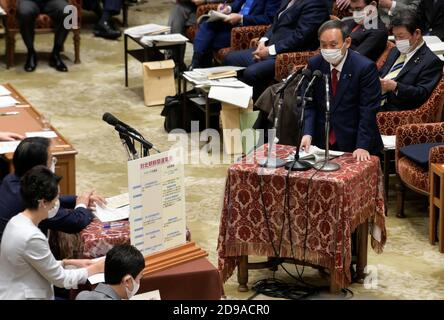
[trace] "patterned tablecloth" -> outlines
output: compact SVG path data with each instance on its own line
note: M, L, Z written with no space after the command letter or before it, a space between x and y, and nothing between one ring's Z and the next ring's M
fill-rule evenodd
M241 255L272 256L289 257L324 267L334 271L335 282L342 287L347 287L351 281L350 267L351 261L351 235L358 225L369 219L372 248L378 253L382 252L386 237L384 210L383 179L378 157L371 156L371 160L359 163L348 153L333 160L342 166L337 172L317 172L313 169L300 172L292 172L288 177L286 168L272 169L263 169L256 164L256 160L265 158L267 146L262 146L253 154L248 155L239 163L233 164L228 171L218 239L218 265L224 282L231 276ZM295 147L277 145L273 154L279 158L286 158Z
M50 238L51 245L53 252L56 251L56 255L59 259L68 258L95 258L103 256L114 246L119 244L130 243L130 232L129 221L125 220L108 223L103 223L99 220L95 218L84 230L77 234L68 234L61 232L53 232ZM191 234L187 227L186 234L186 240L191 242Z

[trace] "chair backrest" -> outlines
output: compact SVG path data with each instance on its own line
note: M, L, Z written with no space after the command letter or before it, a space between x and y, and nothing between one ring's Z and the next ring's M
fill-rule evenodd
M377 60L376 63L377 69L379 70L382 68L386 61L391 50L391 49L395 47L395 44L391 41L387 41L387 42L386 46L383 52Z
M341 10L337 7L336 2L337 1L333 1L332 14L332 15L337 17L340 19L344 18L345 17L350 16L352 15L348 9L348 8Z
M275 78L277 81L281 81L287 77L291 72L293 72L295 67L302 65L307 65L309 59L315 55L319 54L320 50L319 49L314 51L306 51L296 52L284 53L277 55L275 66Z
M416 109L403 111L399 111L379 112L377 115L377 122L379 130L382 135L395 135L397 127L407 124L424 123L432 123L441 121L441 116L444 99L444 75L438 84L432 92L432 93L425 103Z

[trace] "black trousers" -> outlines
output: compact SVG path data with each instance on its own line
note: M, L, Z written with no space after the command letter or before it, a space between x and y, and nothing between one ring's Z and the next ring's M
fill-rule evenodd
M109 11L111 15L118 15L120 12L123 6L123 0L103 0L103 11ZM100 0L85 0L87 1L83 1L82 5L83 9L88 10L93 10L93 11L98 7L96 6L100 6Z
M64 23L64 19L70 12L64 13L64 9L69 3L65 0L18 0L18 10L17 14L20 25L20 31L24 42L29 52L30 51L34 51L35 21L37 17L40 13L48 14L51 18L53 20L55 32L53 53L59 53L61 50L69 32L69 28L65 28Z

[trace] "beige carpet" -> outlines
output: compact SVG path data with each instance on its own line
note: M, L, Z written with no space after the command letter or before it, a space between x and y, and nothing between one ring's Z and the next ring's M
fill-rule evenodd
M50 116L53 123L71 142L79 152L76 165L78 192L92 188L109 197L126 190L127 180L124 150L114 130L101 120L103 112L109 112L138 129L161 150L167 150L171 143L163 129L163 119L160 115L161 107L145 107L143 101L141 64L130 58L130 84L128 88L124 87L123 39L115 42L93 37L91 30L94 17L86 13L81 43L81 64L75 65L68 60L69 74L59 73L47 66L47 55L39 55L39 65L35 73L27 73L23 71L25 52L21 38L17 36L17 66L6 71L4 55L0 56L0 83L10 82L42 112ZM353 284L350 288L354 293L354 299L444 299L444 254L439 254L437 246L429 245L427 239L428 216L425 200L410 201L406 204L408 219L396 219L393 212L394 200L391 192L389 202L389 216L387 220L388 241L383 254L377 255L370 249L368 260L373 274L377 274L377 287L366 289L363 285ZM213 264L217 265L216 249L221 202L227 165L208 166L196 165L186 165L186 178L187 223L191 231L193 240L209 252L209 258ZM130 26L149 22L164 24L167 20L171 0L150 0L150 2L130 9L129 18ZM224 286L229 299L247 299L253 292L238 294L235 275ZM52 45L52 35L37 35L36 47L39 52L49 52ZM303 275L307 282L325 284L328 280L320 276L317 272L307 267ZM250 284L257 280L273 276L270 270L250 272ZM72 59L73 54L71 34L65 46L67 58ZM313 298L342 298L342 296L332 297L326 293ZM0 52L4 53L4 39L0 39ZM288 279L283 272L277 272L278 277ZM292 273L296 273L294 266L287 266Z

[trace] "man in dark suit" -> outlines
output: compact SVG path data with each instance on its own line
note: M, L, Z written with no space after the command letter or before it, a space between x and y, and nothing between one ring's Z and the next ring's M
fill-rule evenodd
M193 68L203 68L212 66L212 57L213 51L230 46L232 28L238 26L267 25L271 23L274 16L279 7L281 0L236 0L230 5L220 4L217 10L229 16L224 21L205 22L201 23L193 42L194 44L192 63Z
M286 52L314 50L318 48L319 44L316 34L317 30L321 24L329 18L328 10L324 1L302 0L285 0L275 16L272 26L260 40L257 48L250 49L233 52L227 55L224 61L224 65L230 65L246 67L241 78L242 81L253 87L253 99L256 100L274 78L275 59L277 54Z
M35 20L40 13L48 14L54 22L54 27L55 33L53 49L49 61L49 65L58 71L65 72L69 70L61 59L60 54L69 31L69 29L64 26L64 21L67 14L63 12L68 3L66 0L18 0L17 5L17 16L19 21L21 34L24 42L27 48L27 59L24 67L25 71L30 72L35 71L37 64L37 55L34 48Z
M415 109L421 106L429 97L441 78L443 69L443 62L428 48L423 39L421 31L419 28L420 22L417 14L411 11L402 11L393 17L392 22L393 31L396 41L396 48L392 49L384 65L380 70L381 84L383 96L381 101L382 111L391 111Z
M439 37L444 42L444 0L422 0L419 5L418 12L420 14L422 25L423 30L425 35L435 35Z
M376 61L385 49L388 37L388 31L385 25L379 18L377 9L378 5L377 1L371 0L351 0L349 9L353 12L353 19L346 20L344 22L349 31L349 34L351 38L351 44L350 48L374 61Z
M55 167L55 163L50 151L50 140L46 138L36 137L24 139L19 145L16 150L13 157L13 161L15 172L7 175L0 186L0 242L6 225L11 218L24 210L24 206L20 191L20 179L30 169L37 165L45 165L49 167L54 171ZM39 227L45 235L48 229L70 233L78 233L90 223L93 218L90 208L94 202L101 203L105 202L103 198L92 193L92 191L78 196L59 196L60 208L55 217L43 220L39 225Z
M371 60L349 49L351 40L344 25L341 21L332 20L323 24L319 30L319 35L321 50L321 54L310 59L307 67L312 71L319 70L324 74L329 75L331 87L330 92L331 109L330 136L329 144L332 149L348 152L353 152L353 156L359 161L369 160L370 154L378 155L384 147L376 123L376 116L380 103L380 86L376 66ZM311 144L325 149L325 86L324 81L318 80L314 86L312 96L313 102L306 105L304 134L301 144L301 149L308 150Z
M112 16L119 14L122 8L123 4L123 0L103 0L103 9L100 0L89 0L87 1L83 1L82 4L83 9L93 11L99 17L99 21L95 26L93 31L95 36L100 37L107 39L116 39L121 36L121 32L114 26L111 20Z

